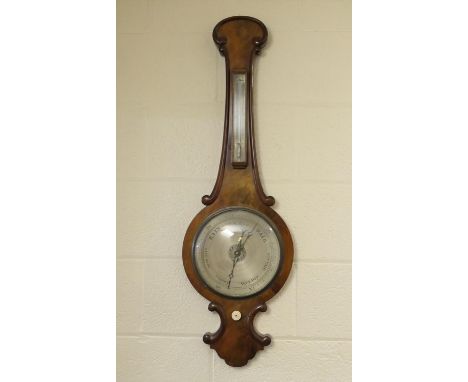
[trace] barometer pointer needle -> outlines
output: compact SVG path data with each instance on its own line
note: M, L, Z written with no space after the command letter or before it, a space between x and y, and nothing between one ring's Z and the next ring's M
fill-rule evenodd
M227 288L230 289L230 287L231 281L233 277L234 269L247 241L252 235L257 225L256 223L251 230L247 233L247 236L244 242L242 244L242 240L246 231L242 231L241 237L239 238L237 248L235 252L234 251L233 266L231 272L228 276L229 279L228 282Z
M238 259L238 257L240 253L240 247L242 239L245 233L245 231L243 231L240 238L238 240L236 251L234 252L233 265L232 269L228 277L229 278L227 287L229 290L231 282L231 281L233 277L234 269Z

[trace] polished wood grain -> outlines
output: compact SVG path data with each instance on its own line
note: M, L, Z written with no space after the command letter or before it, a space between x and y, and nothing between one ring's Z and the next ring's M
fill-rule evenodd
M252 77L253 59L261 50L267 40L268 34L266 27L261 21L247 16L235 16L220 21L213 30L213 38L221 54L225 57L226 67L226 97L223 145L217 179L211 195L202 196L202 201L206 206L193 219L188 228L184 239L182 255L185 271L193 287L210 302L208 309L219 314L221 322L220 328L214 333L206 333L203 337L203 341L211 346L228 365L239 367L245 365L257 352L271 343L271 337L255 332L254 319L257 313L267 310L266 302L270 299L282 288L288 277L292 266L294 249L291 235L284 221L271 207L276 202L273 197L265 195L260 180L255 147L252 105ZM195 237L200 227L207 218L220 210L234 206L250 208L262 213L276 225L283 245L282 261L277 274L267 288L255 295L244 298L229 298L218 294L207 287L197 273L192 255L192 248ZM232 133L231 129L233 84L231 80L232 73L245 72L247 76L247 136L248 146L246 164L241 166L234 166L231 159L231 147ZM241 319L236 321L231 318L232 311L241 311Z

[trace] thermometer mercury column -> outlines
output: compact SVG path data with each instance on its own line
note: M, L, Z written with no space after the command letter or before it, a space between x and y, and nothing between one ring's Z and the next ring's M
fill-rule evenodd
M233 130L231 146L231 159L233 167L238 168L244 168L247 164L246 139L246 104L247 100L246 91L247 89L246 84L247 78L246 73L233 73L232 81L233 86L232 123L232 132Z

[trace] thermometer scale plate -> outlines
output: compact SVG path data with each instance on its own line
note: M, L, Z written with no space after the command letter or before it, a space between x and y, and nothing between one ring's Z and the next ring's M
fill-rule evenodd
M233 167L238 168L246 167L247 163L246 142L246 101L247 103L246 86L247 77L246 73L233 73L233 101L232 114L233 137L231 151L232 149L232 161Z

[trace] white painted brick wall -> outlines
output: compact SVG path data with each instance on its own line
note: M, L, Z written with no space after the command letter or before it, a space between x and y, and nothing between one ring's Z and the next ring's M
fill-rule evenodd
M117 341L118 382L178 381L203 382L237 381L342 382L351 381L351 19L351 0L118 0L117 86L118 96L118 182ZM224 111L225 62L217 51L211 37L212 27L223 18L239 14L259 17L269 28L269 43L256 61L255 114L261 170L265 190L277 199L276 209L286 220L294 237L296 257L291 276L280 293L268 303L269 311L258 315L256 325L259 331L272 334L274 342L243 368L229 368L201 339L202 334L219 326L219 317L207 310L208 303L190 285L184 273L181 258L182 240L189 221L202 207L200 197L211 191L216 177L221 146Z

